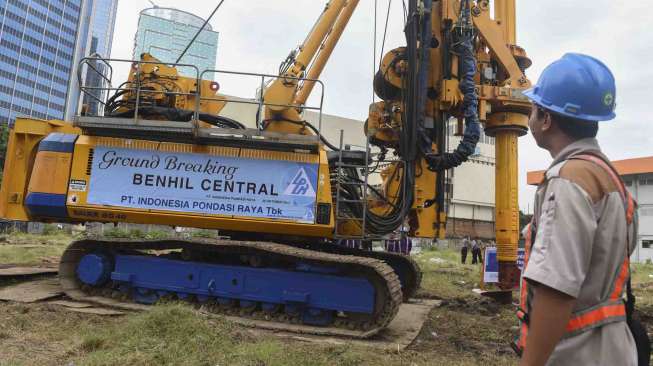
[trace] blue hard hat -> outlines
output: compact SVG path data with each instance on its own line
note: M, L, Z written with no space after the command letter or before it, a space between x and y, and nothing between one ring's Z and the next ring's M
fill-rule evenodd
M524 95L536 104L558 114L582 120L593 121L607 121L615 118L616 94L616 89L614 76L606 65L600 61L590 56L574 53L568 53L558 60L549 65L542 73L537 84L532 88L525 91Z

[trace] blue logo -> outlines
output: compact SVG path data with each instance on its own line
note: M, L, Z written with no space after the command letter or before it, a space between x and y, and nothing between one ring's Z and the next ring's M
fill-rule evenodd
M314 197L316 193L304 168L301 168L294 177L286 188L283 193L284 195L299 196L304 196Z

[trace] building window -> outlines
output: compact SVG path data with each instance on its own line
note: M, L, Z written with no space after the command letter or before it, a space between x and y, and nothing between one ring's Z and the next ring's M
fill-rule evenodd
M653 240L642 240L642 248L649 249L653 246Z

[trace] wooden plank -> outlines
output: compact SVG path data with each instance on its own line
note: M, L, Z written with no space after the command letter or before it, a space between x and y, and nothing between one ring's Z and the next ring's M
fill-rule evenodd
M40 280L32 281L10 286L0 289L0 300L21 302L26 303L31 303L45 300L59 296L63 294L62 290L57 279L44 279Z
M105 308L89 307L80 308L70 307L64 307L65 310L81 313L108 316L115 316L124 315L125 312L112 309Z
M21 277L26 276L45 275L54 274L58 273L58 268L46 267L20 267L12 267L0 268L0 277Z
M66 307L75 308L86 308L93 307L93 305L88 303L74 301L66 300L57 300L53 301L49 301L48 304L58 305Z

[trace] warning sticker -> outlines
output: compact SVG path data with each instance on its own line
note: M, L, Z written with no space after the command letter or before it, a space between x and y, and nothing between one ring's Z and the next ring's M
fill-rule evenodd
M87 183L85 180L81 180L71 179L69 185L69 189L70 191L81 192L86 192Z

